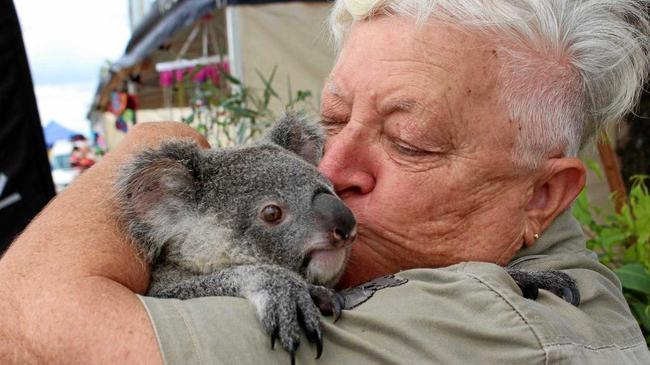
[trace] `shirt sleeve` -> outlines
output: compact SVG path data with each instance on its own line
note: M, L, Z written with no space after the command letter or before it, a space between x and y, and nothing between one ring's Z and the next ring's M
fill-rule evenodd
M525 299L512 279L500 266L487 263L470 262L439 269L421 269L404 271L398 276L409 280L405 284L379 290L368 300L351 310L346 310L336 324L326 317L321 320L324 333L324 351L320 360L315 360L315 347L303 336L297 354L297 364L617 364L650 364L650 354L645 339L626 302L615 274L599 263L594 254L586 250L579 224L566 212L544 234L533 248L515 259L510 265L526 270L563 270L576 280L581 294L581 302L578 308L542 289L536 301ZM187 301L141 297L155 329L163 359L168 364L289 364L289 355L279 346L271 350L270 341L255 316L255 309L245 299L228 297L195 298Z
M321 359L315 360L316 349L303 335L296 359L298 364L329 364L482 363L545 364L546 353L535 332L512 300L524 301L515 284L499 266L488 264L479 264L481 272L494 278L492 283L480 280L473 271L467 271L465 265L456 265L447 269L421 269L402 272L399 276L409 280L406 284L377 291L368 301L351 310L344 311L342 316L335 324L328 316L322 319L324 334L324 350ZM229 297L211 297L182 300L141 297L155 328L165 364L289 364L289 355L278 345L271 351L270 339L263 331L255 316L254 308L245 299Z

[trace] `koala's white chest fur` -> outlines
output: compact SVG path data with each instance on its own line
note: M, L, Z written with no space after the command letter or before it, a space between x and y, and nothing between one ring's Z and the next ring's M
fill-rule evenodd
M238 250L237 246L232 243L232 232L218 223L218 218L211 216L203 216L201 217L187 217L174 224L174 235L178 241L171 245L168 254L168 260L177 264L195 273L206 274L237 264L246 263L251 260Z

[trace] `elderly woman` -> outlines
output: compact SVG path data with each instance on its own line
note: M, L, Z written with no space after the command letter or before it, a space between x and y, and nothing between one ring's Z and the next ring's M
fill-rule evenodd
M340 287L348 287L394 272L408 283L379 290L384 282L393 286L404 281L380 280L360 293L358 303L335 325L324 319L325 351L318 363L550 363L569 362L618 364L650 363L650 353L621 293L619 281L586 248L582 232L567 210L585 184L585 167L574 155L597 130L623 117L635 103L647 69L648 23L644 1L605 0L435 1L350 0L336 2L331 19L334 37L340 46L339 56L323 91L322 118L329 135L320 168L358 218L360 232ZM136 128L115 151L55 200L16 242L0 263L2 326L1 358L17 362L151 362L186 363L286 363L286 353L268 350L268 343L249 306L239 298L215 297L182 301L137 297L148 286L148 272L110 220L109 188L119 164L134 152L171 136L200 137L177 124L150 124ZM534 270L563 270L577 280L583 302L577 308L542 290L537 301L527 300L501 266ZM298 363L314 363L312 350L304 344L297 353Z

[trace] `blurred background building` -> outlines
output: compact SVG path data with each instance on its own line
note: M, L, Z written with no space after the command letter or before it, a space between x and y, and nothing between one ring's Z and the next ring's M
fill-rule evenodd
M128 0L129 14L129 22L132 32L154 4L157 1L153 0Z
M103 70L88 116L91 121L93 131L104 136L107 148L115 146L131 125L142 122L166 120L182 121L193 114L195 85L188 87L187 78L194 77L197 70L207 68L206 74L198 77L211 78L215 87L224 86L220 72L224 71L255 92L263 90L269 75L273 75L273 92L279 96L269 102L269 110L280 113L285 106L284 101L296 90L309 90L314 104L318 105L318 96L324 80L333 62L334 54L328 41L325 23L330 4L322 1L254 1L176 0L131 0L129 4L132 35L125 49L124 55Z

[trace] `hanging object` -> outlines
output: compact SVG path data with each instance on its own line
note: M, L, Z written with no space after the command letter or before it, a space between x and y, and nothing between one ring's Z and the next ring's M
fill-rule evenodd
M116 129L125 133L128 131L128 126L125 121L121 118L118 117L115 122L115 127Z
M228 63L224 59L227 57L215 56L210 57L204 57L193 60L184 60L160 63L156 64L156 69L159 73L159 82L161 87L165 88L173 86L176 83L182 82L187 75L193 75L192 81L197 82L204 82L209 80L215 85L219 85L221 80L221 74L230 72ZM195 71L198 66L198 71Z
M157 63L155 67L159 74L159 83L163 91L163 95L164 103L166 108L172 108L173 104L173 92L175 85L177 89L183 89L183 83L191 77L191 81L196 84L200 84L209 82L217 86L222 84L222 75L229 72L229 67L226 57L221 54L221 49L218 38L210 23L212 19L212 15L206 15L194 26L181 48L175 60L168 62ZM188 51L197 38L200 32L201 36L202 48L202 56L197 58L187 59L185 57ZM209 55L211 47L213 54Z
M125 133L128 131L129 126L132 126L136 124L136 111L138 108L138 100L135 91L135 84L126 81L121 92L114 91L111 95L111 101L109 109L116 116L115 127L116 129Z
M214 128L217 121L217 112L212 105L215 97L227 84L224 76L229 74L229 67L227 59L224 55L212 23L212 15L207 15L195 24L181 47L175 60L168 62L157 63L155 67L159 74L159 82L163 92L163 103L170 113L170 119L174 119L173 112L174 98L179 106L190 106L190 114L182 117L182 121L191 126L213 143L218 140L218 128ZM201 57L189 59L185 57L188 51L199 38L201 42Z
M111 99L109 107L109 111L115 115L118 116L123 113L127 106L128 93L124 92L120 92L114 91L111 94Z

